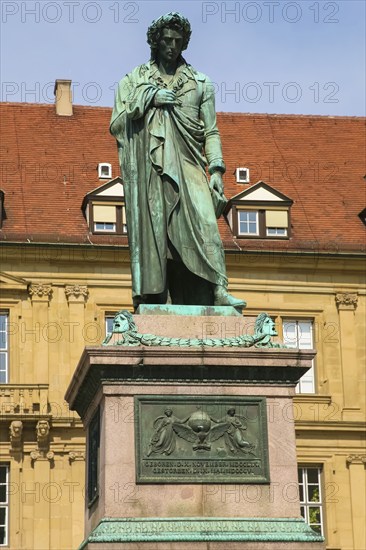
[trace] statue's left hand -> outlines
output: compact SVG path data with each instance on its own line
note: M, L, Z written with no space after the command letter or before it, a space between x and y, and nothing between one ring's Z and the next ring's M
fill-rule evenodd
M221 172L217 171L212 174L210 178L209 185L211 190L215 189L219 194L223 195L224 193L224 187Z

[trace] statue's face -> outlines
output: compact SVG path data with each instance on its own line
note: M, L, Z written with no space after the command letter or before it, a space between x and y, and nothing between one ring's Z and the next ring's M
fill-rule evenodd
M123 333L127 331L129 327L128 320L126 317L121 314L119 314L115 319L113 325L113 332L118 333Z
M276 330L274 321L269 317L268 316L264 322L264 324L263 328L265 333L271 336L277 336L277 332Z
M183 44L183 37L181 33L175 30L171 29L165 28L162 33L158 48L158 57L160 61L167 62L172 62L176 61L181 53Z

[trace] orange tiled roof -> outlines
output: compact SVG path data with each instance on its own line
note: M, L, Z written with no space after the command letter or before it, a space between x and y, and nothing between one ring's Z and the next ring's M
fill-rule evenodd
M365 227L357 215L366 207L365 184L365 118L219 113L218 119L227 170L225 177L226 196L230 198L249 186L236 183L234 171L238 167L250 167L252 185L261 180L294 200L291 212L292 236L289 241L233 239L228 224L222 219L218 222L226 249L312 250L361 252L365 250ZM5 206L6 218L0 231L0 240L11 242L25 242L95 244L127 244L126 238L121 236L91 235L81 209L84 196L102 183L98 178L97 165L101 162L112 163L114 177L120 174L115 141L108 132L111 108L74 106L74 114L70 117L56 116L54 105L5 103L0 106L1 126L1 188L5 193Z

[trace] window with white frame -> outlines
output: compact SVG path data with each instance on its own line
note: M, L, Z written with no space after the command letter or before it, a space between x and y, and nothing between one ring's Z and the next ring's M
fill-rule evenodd
M267 226L266 231L267 236L287 236L287 228L272 227L268 227Z
M252 210L238 210L238 235L259 235L258 211Z
M313 349L313 321L309 320L283 319L283 340L286 345L291 348L306 349ZM296 393L315 393L314 361L312 366L301 378L296 388Z
M9 465L5 464L0 464L0 546L6 546L9 544L8 537L8 520L9 504L8 497L9 493L8 489L9 481Z
M4 384L8 383L8 313L4 312L0 312L0 384Z
M313 530L323 536L324 528L322 500L321 473L321 468L307 466L309 467L299 467L298 470L299 494L300 498L301 514L305 520Z

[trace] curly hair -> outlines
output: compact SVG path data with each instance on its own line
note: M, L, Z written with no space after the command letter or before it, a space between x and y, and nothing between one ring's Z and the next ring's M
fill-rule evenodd
M191 35L191 27L189 21L184 16L177 12L170 12L153 21L147 32L147 41L151 49L151 60L156 60L156 57L162 33L164 29L171 29L182 33L183 39L182 51L187 49Z

